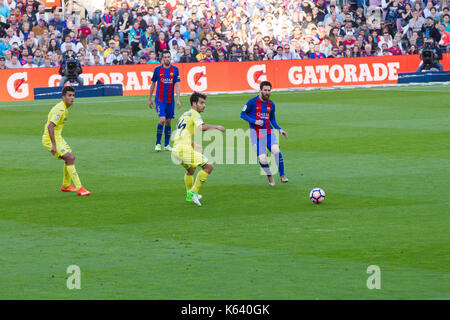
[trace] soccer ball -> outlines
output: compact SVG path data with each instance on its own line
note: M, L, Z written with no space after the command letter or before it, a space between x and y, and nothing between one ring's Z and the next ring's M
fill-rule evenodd
M310 194L310 198L314 203L318 204L321 202L325 199L325 192L320 188L315 188L311 190Z

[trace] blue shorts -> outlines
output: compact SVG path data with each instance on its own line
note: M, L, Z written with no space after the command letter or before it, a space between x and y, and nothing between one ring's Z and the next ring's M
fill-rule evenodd
M162 102L155 101L157 114L158 114L158 117L164 117L167 119L174 119L175 104L173 102L169 104Z
M271 134L267 134L267 130L265 129L260 129L260 138L257 137L257 134L255 129L250 129L250 135L252 144L257 152L257 156L259 156L263 154L267 155L267 149L271 150L273 145L278 144L276 136L273 132L273 128Z

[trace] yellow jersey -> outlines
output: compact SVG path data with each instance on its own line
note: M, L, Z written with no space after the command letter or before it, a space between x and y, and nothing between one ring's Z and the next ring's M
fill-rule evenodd
M177 129L175 133L174 140L174 148L185 146L192 146L195 131L198 127L204 123L200 115L200 113L193 109L192 109L182 114L177 123Z
M48 118L44 128L44 132L43 137L45 138L49 138L48 128L47 128L50 122L53 122L55 125L54 130L55 140L58 138L62 138L62 132L65 122L67 119L68 115L68 111L66 106L64 102L62 100L61 102L55 105L51 110L48 115Z
M114 49L108 48L104 51L103 56L105 58L107 58L110 53L114 52Z

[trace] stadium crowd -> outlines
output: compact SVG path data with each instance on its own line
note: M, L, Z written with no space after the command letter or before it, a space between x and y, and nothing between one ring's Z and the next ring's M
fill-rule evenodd
M431 41L445 51L450 52L450 29L448 0L231 0L108 1L108 5L103 12L93 10L83 17L57 7L47 10L38 0L0 0L0 69L11 68L59 67L67 54L74 54L82 66L125 64L149 64L158 63L163 50L171 50L173 63L305 59L414 54L419 53L426 41Z

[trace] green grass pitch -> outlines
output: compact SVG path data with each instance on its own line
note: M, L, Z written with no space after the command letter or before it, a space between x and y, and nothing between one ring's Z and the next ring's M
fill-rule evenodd
M184 202L183 167L173 165L168 152L154 153L156 122L155 111L148 111L148 97L115 97L76 99L63 133L76 155L76 166L83 183L93 194L87 198L60 192L63 162L55 160L40 142L47 113L57 100L0 103L0 299L358 299L450 299L449 226L449 145L450 91L447 85L289 92L274 92L271 97L277 105L277 121L290 135L280 143L289 182L270 188L256 165L217 165L201 191L203 207ZM228 128L248 128L239 116L244 103L255 94L210 95L203 118L207 123L221 124ZM369 290L366 285L368 265L378 265L381 271L381 289ZM81 290L67 290L68 265L78 265L81 270ZM328 196L321 205L314 205L307 196L313 187L322 187ZM183 110L187 110L188 98L182 97Z

